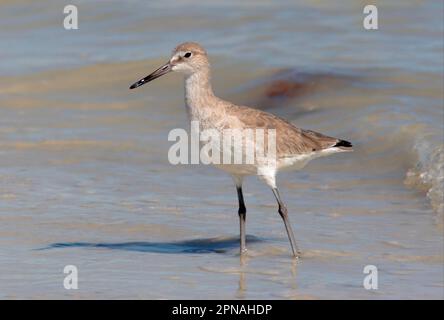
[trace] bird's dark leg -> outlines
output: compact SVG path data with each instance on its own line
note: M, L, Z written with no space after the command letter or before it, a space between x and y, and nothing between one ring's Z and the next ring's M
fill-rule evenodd
M279 207L278 211L284 222L287 233L290 243L293 254L295 257L299 257L300 253L300 252L296 244L296 243L291 225L289 220L288 215L287 209L285 205L282 201L277 188L272 189L278 203Z
M240 223L240 253L243 254L246 250L246 232L245 228L246 220L246 209L243 196L242 187L240 186L236 186L237 190L238 197L239 203L239 209L238 211Z

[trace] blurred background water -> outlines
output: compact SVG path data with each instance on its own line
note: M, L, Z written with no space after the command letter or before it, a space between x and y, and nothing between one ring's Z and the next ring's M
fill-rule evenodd
M443 298L443 186L444 182L443 113L443 3L439 1L376 1L379 11L379 30L367 31L362 26L364 1L214 1L207 3L184 1L23 1L0 0L0 298L225 298L276 299L357 298L380 299L407 298ZM292 262L285 233L271 191L251 177L245 185L249 255L245 261L239 262L237 200L231 178L208 166L171 166L168 161L168 133L172 128L187 128L181 76L171 74L136 91L128 91L128 86L167 60L174 46L185 41L198 41L209 51L216 94L237 103L257 107L286 118L298 126L353 141L356 152L314 161L303 170L282 176L279 181L304 258L298 263ZM362 286L363 268L370 263L379 267L379 290L367 291ZM73 264L79 268L79 291L63 289L63 266ZM63 8L72 3L79 9L79 30L63 29Z

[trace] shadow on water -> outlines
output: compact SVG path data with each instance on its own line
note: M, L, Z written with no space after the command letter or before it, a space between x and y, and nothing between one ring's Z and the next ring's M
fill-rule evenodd
M188 253L196 254L203 253L224 253L231 249L239 248L239 238L207 238L205 239L197 239L172 242L132 242L110 243L100 243L78 242L55 243L51 244L47 247L38 250L44 250L60 248L100 248L118 250L122 250L143 252L173 254ZM251 245L251 243L263 241L262 239L252 236L248 236L247 240Z

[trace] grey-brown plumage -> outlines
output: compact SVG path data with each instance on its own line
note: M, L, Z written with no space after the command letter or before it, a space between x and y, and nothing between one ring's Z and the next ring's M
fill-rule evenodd
M276 145L278 157L285 157L291 155L295 155L315 152L334 147L342 140L328 136L322 134L314 131L301 129L296 127L285 120L269 113L263 111L242 106L231 105L227 108L229 113L235 115L244 123L245 128L253 128L276 129ZM349 142L346 144L342 143L338 147L346 151L352 147Z
M352 146L350 142L336 138L330 137L314 131L301 129L282 119L269 113L243 106L238 106L215 96L211 87L210 66L205 49L197 43L187 42L177 46L168 62L146 77L133 84L130 89L136 88L171 71L179 72L185 74L185 100L190 121L198 121L200 129L209 129L221 132L227 129L265 129L265 141L270 131L275 129L276 161L272 165L268 162L255 159L254 163L246 164L218 164L217 167L231 174L235 182L239 201L240 235L240 251L242 255L246 250L246 235L245 230L246 210L242 190L243 177L250 175L257 175L271 187L278 203L278 211L284 222L294 257L299 255L286 207L281 198L276 185L276 175L278 171L286 169L299 170L312 159L339 152L352 151ZM223 154L228 151L220 148L219 153ZM248 139L245 134L244 139Z

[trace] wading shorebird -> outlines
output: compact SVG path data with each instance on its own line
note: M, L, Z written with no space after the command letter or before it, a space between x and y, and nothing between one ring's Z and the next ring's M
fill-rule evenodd
M246 211L242 189L243 177L251 175L258 175L272 190L278 204L278 212L283 220L294 257L300 255L288 216L287 209L279 193L276 183L276 172L286 169L295 170L301 169L312 159L339 152L352 151L351 142L327 136L310 130L303 130L276 116L259 110L243 106L239 106L214 96L210 81L210 66L207 54L203 47L193 42L186 42L175 48L169 61L144 78L131 85L130 89L136 88L172 71L184 74L185 78L185 100L190 121L198 121L201 128L216 130L220 132L226 129L264 129L266 135L268 130L274 130L275 136L275 161L272 165L268 162L257 159L251 164L220 164L216 166L231 174L236 186L239 205L238 213L240 221L240 250L241 256L246 250L246 235L245 231Z

